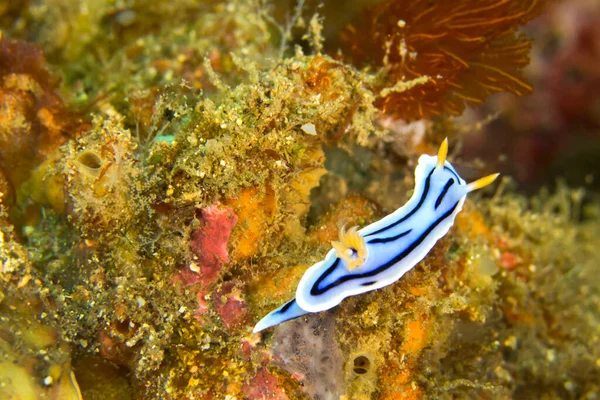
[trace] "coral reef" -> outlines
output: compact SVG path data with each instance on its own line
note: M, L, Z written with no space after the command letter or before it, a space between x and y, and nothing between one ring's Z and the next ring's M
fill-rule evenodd
M419 153L434 153L445 135L455 139L448 155L468 181L490 167L473 161L478 136L464 134L481 127L481 118L448 119L498 92L525 94L532 90L521 74L528 61L531 42L519 29L541 11L546 1L385 1L367 6L361 1L352 1L353 16L321 18L336 7L311 8L312 4L262 1L43 1L14 1L0 11L0 397L80 399L304 399L595 398L600 396L599 290L597 272L600 229L597 194L562 187L525 198L508 182L468 200L455 225L422 262L393 285L345 300L334 310L299 319L258 334L250 333L260 316L293 297L302 272L325 255L342 227L365 226L405 203L414 184L412 174ZM571 130L572 113L562 105L563 129ZM565 56L556 67L561 73L578 59ZM559 79L555 93L571 92ZM595 103L582 99L588 117Z

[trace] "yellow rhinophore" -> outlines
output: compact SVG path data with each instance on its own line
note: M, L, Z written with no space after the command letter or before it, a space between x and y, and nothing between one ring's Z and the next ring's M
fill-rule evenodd
M448 149L448 140L446 137L443 142L442 142L438 151L438 157L436 169L444 168L443 167L444 165L447 157Z
M495 174L488 175L468 184L467 187L468 192L469 192L480 189L492 183L500 174L498 173L493 173Z

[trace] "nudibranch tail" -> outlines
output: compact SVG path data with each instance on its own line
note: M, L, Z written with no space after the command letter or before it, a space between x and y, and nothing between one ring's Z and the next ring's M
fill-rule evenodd
M289 320L294 319L301 316L309 313L298 306L296 299L294 298L275 310L271 312L261 319L255 326L252 333L256 333L268 328Z
M469 192L480 189L491 184L491 183L495 181L500 174L498 173L494 173L496 174L491 174L468 184L467 185L467 191Z

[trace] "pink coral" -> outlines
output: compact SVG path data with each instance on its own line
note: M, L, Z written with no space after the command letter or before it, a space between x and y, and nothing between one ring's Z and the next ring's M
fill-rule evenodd
M184 287L196 286L197 287L193 290L197 290L196 296L198 302L198 306L195 313L196 316L199 321L203 321L201 316L206 313L208 307L208 303L206 297L208 293L205 288L201 287L202 277L197 273L193 271L186 267L180 271L175 274L172 279L173 284L178 285Z
M242 389L246 399L251 400L264 400L268 399L275 400L286 400L289 398L282 389L277 386L277 378L264 368L257 372L257 373L246 386L245 384Z
M191 249L195 256L194 261L197 265L200 271L202 284L206 285L215 281L218 276L218 272L223 264L229 262L227 247L230 235L233 228L237 221L237 217L231 208L227 207L222 208L218 204L200 209L200 217L202 224L200 228L192 232L191 237Z
M188 268L185 268L177 273L172 279L173 283L181 285L185 287L194 285L200 283L201 279L199 275L193 271Z
M235 329L241 327L247 323L249 318L249 312L248 307L245 301L241 296L242 290L236 286L234 282L226 282L215 291L215 306L218 313L226 328L230 329Z
M229 262L229 257L227 247L231 232L237 221L237 217L230 207L221 207L217 204L203 208L199 211L200 227L192 232L190 248L194 256L192 261L172 278L173 283L185 287L196 286L197 290L198 307L196 313L198 319L202 320L202 315L206 313L208 307L207 296L210 292L208 286L217 280L221 268L224 264ZM232 303L228 305L229 299L224 299L223 315L228 316L232 313L224 310L234 307ZM232 324L237 323L238 316L230 320Z
M250 362L253 351L257 348L257 346L260 342L259 335L250 335L252 336L245 337L241 339L240 350L240 356L245 360L243 361ZM270 358L267 359L270 360Z

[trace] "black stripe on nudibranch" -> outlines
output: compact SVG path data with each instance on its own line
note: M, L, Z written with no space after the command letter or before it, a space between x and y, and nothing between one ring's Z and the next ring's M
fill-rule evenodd
M456 179L459 184L461 180L457 173L454 169L453 167L444 166L444 169L450 172Z
M403 232L395 236L384 238L380 238L372 239L367 243L371 244L380 243L385 243L389 242L394 241L409 234L412 230L413 229L409 229L409 230Z
M372 277L388 269L403 259L419 246L436 227L452 215L460 203L460 200L458 202L429 226L426 231L399 254L384 264L370 271L363 273L342 276L330 284L322 288L319 287L322 282L333 272L339 263L340 259L338 257L336 260L314 283L310 290L310 294L313 296L318 296L350 280Z
M404 216L398 220L390 224L389 225L369 234L365 235L365 237L371 236L385 231L396 226L397 225L405 221L414 214L418 211L425 201L426 198L429 191L430 185L431 176L435 170L435 166L429 173L425 180L424 189L420 199L416 206L408 213Z
M376 281L370 281L368 282L362 283L361 286L370 286L378 282Z
M313 296L319 295L323 293L323 292L327 290L327 288L324 290L319 289L319 284L328 276L332 273L339 264L340 262L340 258L336 258L332 265L317 279L311 288L310 293Z
M282 306L278 312L283 314L284 313L294 304L296 300L294 299L292 299L284 305Z
M437 209L443 200L443 199L447 193L450 188L455 182L453 178L450 178L445 185L442 191L438 197L435 203L435 210L437 210Z

